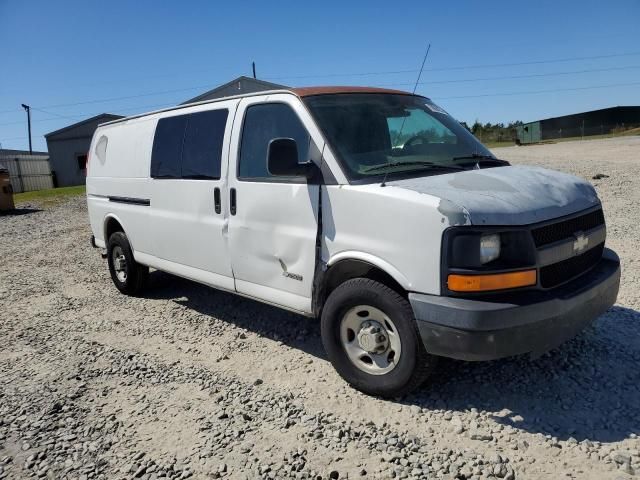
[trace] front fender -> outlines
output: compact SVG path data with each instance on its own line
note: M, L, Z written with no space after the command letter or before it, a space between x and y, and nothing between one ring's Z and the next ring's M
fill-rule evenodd
M409 281L398 269L388 262L370 253L352 250L335 253L328 261L327 266L329 267L343 260L359 260L371 264L390 275L398 284L408 291L412 291L412 285Z

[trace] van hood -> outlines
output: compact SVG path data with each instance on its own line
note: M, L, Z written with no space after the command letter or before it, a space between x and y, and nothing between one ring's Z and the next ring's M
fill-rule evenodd
M450 225L524 225L548 220L571 214L591 207L600 203L595 190L591 184L584 180L571 175L538 167L514 166L502 167L474 170L387 182L387 185L430 195L440 199L438 209L448 220Z

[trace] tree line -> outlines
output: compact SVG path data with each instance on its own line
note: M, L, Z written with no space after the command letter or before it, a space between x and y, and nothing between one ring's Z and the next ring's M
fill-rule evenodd
M503 142L514 141L516 138L516 127L524 124L522 121L517 121L509 122L508 124L500 123L493 124L489 122L483 124L476 120L471 127L465 122L460 122L463 127L464 127L476 136L481 142Z

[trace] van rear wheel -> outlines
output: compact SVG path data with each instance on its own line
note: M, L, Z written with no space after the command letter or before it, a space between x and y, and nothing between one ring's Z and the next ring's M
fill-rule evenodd
M110 237L107 246L107 258L109 269L113 282L120 292L129 295L137 295L146 285L148 278L149 271L148 267L138 264L134 259L132 250L127 238L123 232L115 232Z
M412 309L407 300L395 291L385 285L370 279L356 278L344 282L331 293L324 306L321 321L321 329L323 345L331 362L340 375L353 387L365 393L383 397L397 397L408 393L421 385L434 368L436 357L427 353L419 336Z

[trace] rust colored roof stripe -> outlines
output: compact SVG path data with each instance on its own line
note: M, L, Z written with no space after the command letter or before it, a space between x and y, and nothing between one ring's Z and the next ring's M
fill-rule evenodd
M379 93L394 94L413 95L409 92L391 89L369 87L347 86L322 86L318 87L310 87L292 88L291 91L301 97L330 94L351 93Z

